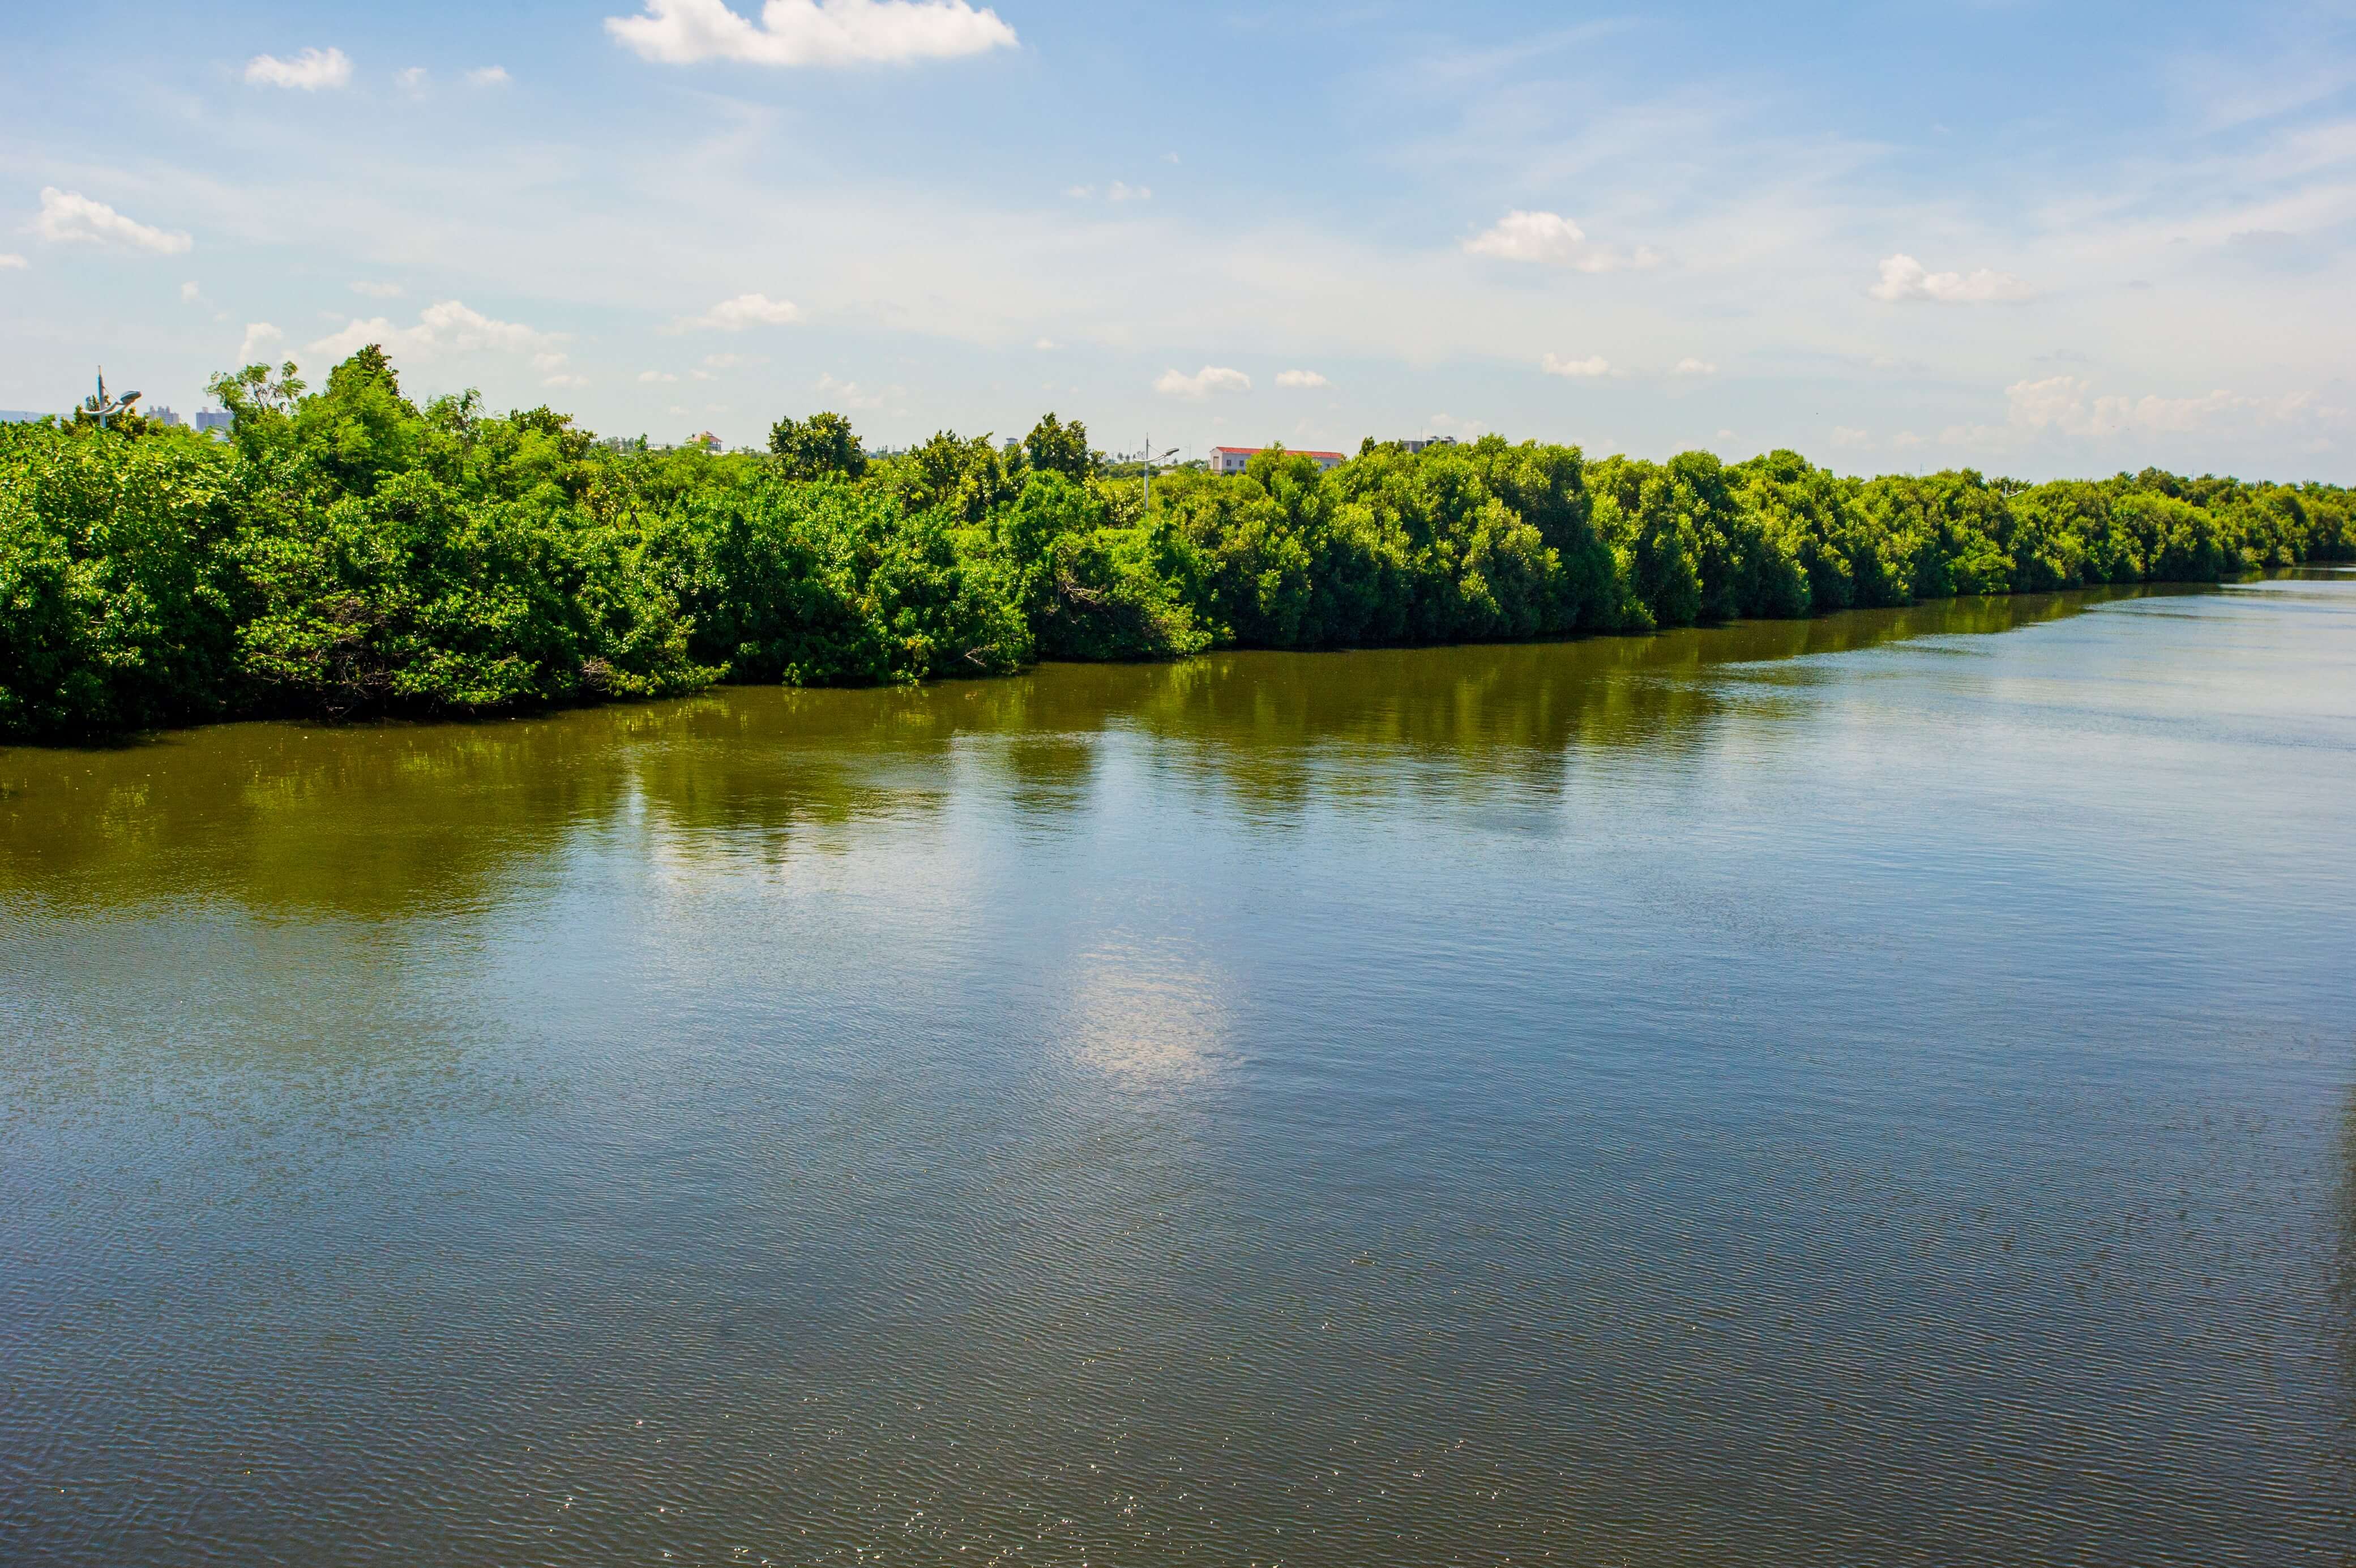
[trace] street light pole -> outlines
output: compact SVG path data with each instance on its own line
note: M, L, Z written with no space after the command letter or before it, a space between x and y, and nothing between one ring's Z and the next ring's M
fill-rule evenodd
M1144 525L1150 519L1151 497L1151 480L1155 456L1148 432L1143 451L1143 504L1141 514L1141 526ZM1175 455L1177 448L1171 448L1160 455L1163 459Z
M129 413L142 394L134 391L117 400L111 400L107 393L102 367L98 371L95 395L82 405L94 415L97 426L102 432L105 428L109 415Z

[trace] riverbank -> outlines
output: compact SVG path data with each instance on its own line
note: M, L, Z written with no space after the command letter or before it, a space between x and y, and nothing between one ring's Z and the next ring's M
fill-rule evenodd
M1656 464L1496 438L1414 454L1372 444L1336 468L1273 452L1234 477L1180 472L1157 480L1149 513L1137 483L1108 475L1079 426L1044 419L1021 445L942 435L905 455L870 462L850 436L814 446L808 425L786 421L771 455L601 444L548 409L487 417L471 396L412 404L380 355L363 349L315 394L224 381L237 422L228 443L170 428L6 427L0 444L0 736L67 737L252 714L485 714L693 691L723 682L839 685L1005 674L1041 660L1162 660L1224 648L1325 649L1563 638L2126 582L2211 582L2356 553L2349 491L2154 473L2029 486L1973 472L1846 478L1783 451L1731 465L1698 451Z

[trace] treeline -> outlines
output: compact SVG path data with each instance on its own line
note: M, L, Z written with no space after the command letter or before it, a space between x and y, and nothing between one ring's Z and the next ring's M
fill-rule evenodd
M78 736L246 714L464 713L689 691L723 681L841 684L1004 673L1038 659L1170 659L1220 646L1318 648L1572 636L2104 583L2218 580L2309 561L2356 557L2349 490L2158 474L2030 486L1965 471L1854 480L1782 451L1731 466L1696 452L1660 464L1495 438L1415 454L1371 444L1335 469L1271 452L1239 477L1157 476L1149 515L1136 478L1111 479L1080 424L1045 417L1019 446L944 434L898 457L872 461L839 415L780 422L766 455L601 444L547 408L488 416L473 394L413 405L375 348L337 365L319 392L258 365L213 384L236 421L228 442L128 419L0 427L0 735Z

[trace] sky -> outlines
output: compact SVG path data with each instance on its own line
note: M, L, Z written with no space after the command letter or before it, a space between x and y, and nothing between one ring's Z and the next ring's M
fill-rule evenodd
M1053 409L1111 452L1496 433L1656 457L1699 446L1732 458L1785 446L1849 473L1972 467L2031 478L2141 467L2356 482L2356 3L2222 5L2041 0L1577 6L1518 4L1148 6L1042 0L423 0L369 7L230 0L188 8L88 0L15 14L0 67L0 409L63 410L95 373L187 413L215 371L292 358L315 380L357 345L384 343L413 395L478 388L493 408L552 404L599 433L758 444L779 415L842 411L873 447L953 431L1015 435Z

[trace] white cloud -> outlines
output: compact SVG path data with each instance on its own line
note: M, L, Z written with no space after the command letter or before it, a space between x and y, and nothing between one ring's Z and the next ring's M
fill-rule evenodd
M989 8L976 9L965 0L766 0L756 25L720 0L646 0L643 16L606 18L608 34L647 60L679 65L717 60L780 67L892 64L978 54L1017 45L1015 31Z
M1982 268L1967 274L1954 272L1931 273L1912 256L1899 252L1879 262L1879 282L1869 290L1873 297L1889 303L1922 302L1951 304L1983 304L2017 302L2030 297L2034 291L2019 277Z
M639 382L650 384L665 384L677 382L680 378L677 374L652 370L640 371L637 378Z
M429 73L425 68L413 66L397 72L394 79L397 86L403 91L413 98L422 98L426 95L429 81Z
M1328 387L1330 383L1327 378L1321 373L1305 370L1287 370L1277 374L1276 383L1279 387L1309 389Z
M201 291L199 284L195 281L187 281L180 285L179 295L183 303L196 303L201 298Z
M727 352L709 354L703 357L702 364L710 370L722 371L760 364L766 362L765 357Z
M1679 360L1674 368L1673 373L1679 376L1697 377L1707 377L1715 375L1719 369L1715 363L1689 356Z
M186 253L194 243L187 233L164 231L132 220L107 205L76 193L46 187L40 193L41 209L32 226L34 232L49 242L83 242L122 245L162 254Z
M0 270L23 270L28 268L28 263L23 255L13 253L0 253Z
M1150 188L1141 186L1132 187L1116 179L1107 188L1107 199L1113 202L1150 199L1152 193Z
M1055 349L1057 346L1054 340L1044 336L1036 339L1033 346L1037 351L1050 351Z
M774 301L758 293L749 293L721 303L701 317L682 319L678 325L681 328L737 331L758 326L783 326L798 320L801 314L798 306L787 301Z
M1923 437L1910 430L1901 430L1891 440L1892 446L1902 449L1915 447L1923 445Z
M259 357L270 345L282 341L284 335L281 329L267 322L259 322L247 325L237 360L241 365L257 362Z
M1249 377L1238 370L1206 365L1191 376L1173 370L1167 371L1154 382L1154 389L1159 392L1199 400L1216 393L1247 392L1252 388Z
M854 412L877 410L904 394L905 389L896 385L878 391L864 390L858 383L838 381L830 374L822 373L814 385L817 392L844 409Z
M2188 434L2233 419L2272 424L2336 424L2346 420L2343 411L2317 404L2311 396L2301 392L2265 399L2218 390L2198 396L2171 398L2150 394L2140 397L2097 393L2089 381L2065 375L2017 382L2007 388L2008 425L2019 431L2086 438ZM1987 432L1975 428L1972 435L1984 438Z
M1600 355L1580 360L1565 360L1550 352L1543 356L1542 368L1547 374L1575 378L1596 378L1607 376L1612 373L1609 361Z
M576 374L556 374L545 378L541 383L543 387L559 388L582 388L590 385L588 378Z
M311 47L291 59L282 59L268 54L255 56L247 65L243 78L248 83L316 91L324 88L340 89L348 83L352 73L352 61L338 48L319 49Z
M389 354L423 360L444 354L493 350L514 352L544 352L562 337L486 317L455 300L445 300L425 307L414 327L402 328L382 317L362 320L354 318L339 331L307 345L306 353L340 360L369 343L381 344Z
M1093 197L1096 189L1092 185L1073 185L1065 189L1064 194L1068 198L1076 199L1087 199Z
M1564 267L1590 274L1633 268L1644 269L1658 265L1662 258L1650 249L1641 247L1632 255L1590 242L1582 230L1569 220L1553 212L1514 210L1487 231L1462 242L1466 253L1513 262Z
M532 365L534 369L546 371L554 371L562 369L569 363L569 355L561 351L543 351L533 355Z
M1445 413L1431 414L1427 422L1430 428L1445 433L1451 433L1468 440L1475 438L1488 431L1491 426L1483 420L1459 418Z
M465 79L470 85L486 88L505 86L511 83L512 78L503 66L493 65L471 70L465 73Z
M350 283L351 292L371 298L389 298L399 297L404 291L402 285L391 283L360 280Z
M1860 428L1847 426L1835 426L1831 433L1830 440L1833 446L1844 448L1861 448L1871 445L1870 434Z

